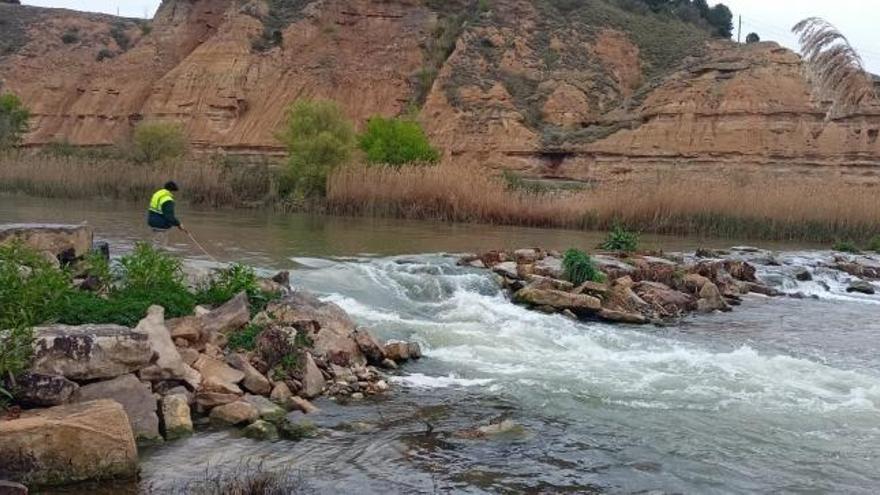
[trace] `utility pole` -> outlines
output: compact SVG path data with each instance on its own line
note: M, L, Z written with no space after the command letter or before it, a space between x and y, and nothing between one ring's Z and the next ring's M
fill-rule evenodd
M742 20L742 16L740 14L738 17L737 43L741 43Z

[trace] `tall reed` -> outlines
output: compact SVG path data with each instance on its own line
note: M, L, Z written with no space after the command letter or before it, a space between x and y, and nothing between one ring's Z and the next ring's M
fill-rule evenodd
M258 201L266 198L272 188L270 174L266 167L253 167L241 164L234 166L225 166L208 159L190 158L169 163L151 165L135 164L127 160L111 158L57 157L40 154L21 153L0 156L0 191L48 197L75 198L103 197L141 201L168 180L175 180L186 192L187 199L193 203L221 206L240 206L249 201Z
M432 167L414 166L400 168L353 166L336 170L328 182L328 199L331 210L339 213L532 226L606 230L617 221L646 232L789 240L828 241L841 238L866 239L880 232L880 197L876 188L849 184L838 178L828 177L821 181L788 180L764 178L752 181L745 180L703 179L672 174L638 182L602 185L592 189L579 191L531 192L511 189L504 180L488 171L475 168L444 164Z

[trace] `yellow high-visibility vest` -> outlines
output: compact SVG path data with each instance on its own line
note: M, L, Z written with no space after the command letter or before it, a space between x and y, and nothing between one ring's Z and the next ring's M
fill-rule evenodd
M172 193L166 189L163 188L154 193L150 201L149 211L155 212L162 215L162 206L165 202L170 201L174 201Z

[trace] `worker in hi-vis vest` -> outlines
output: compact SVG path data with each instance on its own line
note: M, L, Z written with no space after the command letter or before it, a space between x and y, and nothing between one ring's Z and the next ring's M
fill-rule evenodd
M184 227L175 215L175 201L173 193L178 191L178 186L174 181L170 181L165 184L163 188L157 191L152 195L149 206L148 215L148 224L151 228L153 233L152 240L154 247L166 247L168 240L168 233L171 228L176 227L184 231Z

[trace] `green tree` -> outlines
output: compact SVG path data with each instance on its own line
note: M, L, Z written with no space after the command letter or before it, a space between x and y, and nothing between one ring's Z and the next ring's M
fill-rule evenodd
M732 36L733 28L733 15L729 8L723 4L719 3L712 7L705 16L708 22L713 26L716 36L724 38L729 38Z
M436 162L440 156L439 152L431 145L419 123L413 120L394 118L384 118L380 116L376 116L369 119L365 130L359 138L359 146L366 154L368 162L395 165L417 162Z
M747 35L746 39L746 43L748 44L760 42L760 37L756 32L752 32Z
M14 94L7 92L0 95L0 151L12 148L19 145L24 135L28 130L28 123L30 116L30 112L24 106L19 98Z
M355 145L356 137L352 123L347 119L338 105L334 101L301 99L297 101L288 108L285 127L276 137L286 145L289 155L289 165L287 175L288 183L285 189L306 197L323 196L326 192L326 180L331 170L349 160Z
M181 157L185 152L187 145L186 139L181 125L167 122L141 122L135 129L132 141L133 146L132 157L136 162L148 163Z

